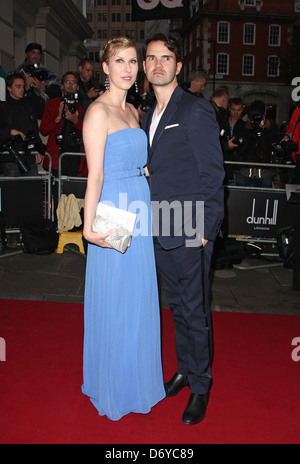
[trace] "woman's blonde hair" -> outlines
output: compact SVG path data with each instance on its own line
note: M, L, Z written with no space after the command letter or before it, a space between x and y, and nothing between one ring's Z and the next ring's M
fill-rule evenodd
M100 51L100 61L108 63L112 57L116 55L120 50L123 50L129 48L135 48L135 49L138 55L137 45L132 39L125 37L118 37L113 39L106 42L102 47Z

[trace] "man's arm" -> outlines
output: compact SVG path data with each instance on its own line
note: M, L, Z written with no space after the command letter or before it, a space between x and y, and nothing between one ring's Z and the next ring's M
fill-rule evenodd
M204 238L210 241L214 241L220 229L224 215L224 195L223 184L225 172L222 152L219 137L219 127L216 121L214 110L208 102L202 99L195 101L194 105L189 117L189 141L199 169L199 190L201 197L199 200L204 201Z

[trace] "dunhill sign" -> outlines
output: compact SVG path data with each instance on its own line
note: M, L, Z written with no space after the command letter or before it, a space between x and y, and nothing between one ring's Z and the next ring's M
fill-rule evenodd
M274 200L273 205L273 210L271 218L269 215L270 200L268 198L266 201L265 213L263 217L256 216L256 200L254 197L252 205L252 215L248 217L247 218L247 223L249 224L267 226L276 226L277 222L278 210L278 200Z
M224 227L225 234L234 235L241 235L266 238L276 238L279 229L292 225L300 225L300 206L287 203L285 190L280 191L274 191L244 190L241 188L225 188L226 202L226 207Z

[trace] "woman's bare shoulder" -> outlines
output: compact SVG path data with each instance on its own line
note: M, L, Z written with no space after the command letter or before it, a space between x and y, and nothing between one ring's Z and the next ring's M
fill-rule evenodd
M96 116L100 118L105 117L106 119L109 114L109 110L107 105L99 99L98 99L92 103L87 109L85 117Z

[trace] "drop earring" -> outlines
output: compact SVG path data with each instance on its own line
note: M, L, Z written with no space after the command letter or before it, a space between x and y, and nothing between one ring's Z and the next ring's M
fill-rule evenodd
M138 83L139 82L135 81L135 87L136 93L139 93L139 90Z
M106 77L105 84L104 83L106 90L107 91L109 92L110 90L110 83L108 77Z

